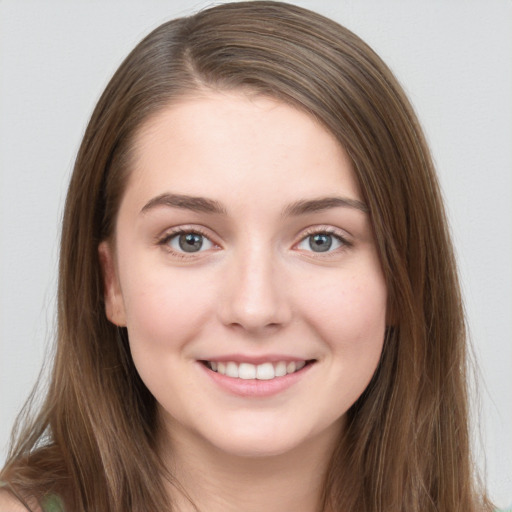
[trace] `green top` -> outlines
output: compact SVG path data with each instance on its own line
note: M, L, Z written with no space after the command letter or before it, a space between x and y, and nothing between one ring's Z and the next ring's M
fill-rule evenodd
M64 512L64 508L62 502L58 496L54 495L49 495L43 499L41 506L43 512Z
M43 512L65 512L64 507L60 498L56 495L46 495L43 499L40 505ZM7 482L0 481L0 488L3 487L7 488L26 508L30 512L34 512L30 508L26 503L11 486L6 483ZM497 509L496 512L512 512L512 508L510 508L501 511Z

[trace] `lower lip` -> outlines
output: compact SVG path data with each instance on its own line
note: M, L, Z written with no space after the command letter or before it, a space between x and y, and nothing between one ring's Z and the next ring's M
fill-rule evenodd
M301 380L311 369L314 363L309 363L300 370L282 377L278 377L268 380L251 379L247 380L229 377L209 369L203 363L197 362L209 378L213 380L216 384L224 390L234 395L245 397L259 397L261 398L274 396L288 389Z

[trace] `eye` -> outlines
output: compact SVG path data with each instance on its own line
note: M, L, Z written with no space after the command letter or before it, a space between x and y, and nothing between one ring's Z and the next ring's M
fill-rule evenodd
M182 231L166 237L167 238L161 242L168 246L174 251L180 253L195 253L210 249L214 246L213 242L203 235L199 233L191 231Z
M326 232L318 232L309 235L302 239L300 243L296 246L300 249L319 253L332 251L348 244L341 236Z

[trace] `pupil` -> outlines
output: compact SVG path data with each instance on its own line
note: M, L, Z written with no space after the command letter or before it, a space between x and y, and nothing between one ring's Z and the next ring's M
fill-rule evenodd
M186 233L188 234L183 234L179 236L179 245L182 250L186 252L195 252L201 249L203 242L202 237L203 236L195 233Z
M311 249L316 252L324 252L329 250L332 245L332 237L327 234L316 234L311 237L309 244Z

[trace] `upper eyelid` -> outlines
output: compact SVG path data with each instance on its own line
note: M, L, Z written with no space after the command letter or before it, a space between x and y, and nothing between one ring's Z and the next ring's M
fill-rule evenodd
M300 251L299 246L309 237L319 234L326 234L334 237L338 239L340 243L340 247L323 252L318 252L306 250L304 252L305 254L312 255L316 258L330 258L334 257L344 250L350 249L353 245L353 241L347 236L345 231L339 228L335 228L334 226L312 226L304 230L299 234L300 238L294 243L293 248Z
M200 226L189 225L181 226L182 225L171 228L168 228L156 236L155 239L158 242L164 241L169 239L180 234L187 233L195 233L205 237L209 239L214 244L218 245L218 242L215 241L215 236L211 235L209 230Z
M311 226L300 231L298 235L297 234L298 241L302 241L306 237L316 234L326 233L327 234L336 236L349 243L349 238L351 237L350 233L342 229L333 226L323 225L314 225L316 226Z
M220 247L218 243L209 235L205 233L203 229L196 227L179 226L174 228L169 228L155 238L156 245L162 248L171 255L172 254L174 258L178 258L183 261L188 260L193 261L209 251L201 251L187 253L186 251L180 251L171 247L170 241L184 233L192 233L197 234L209 240L213 247L215 249Z

